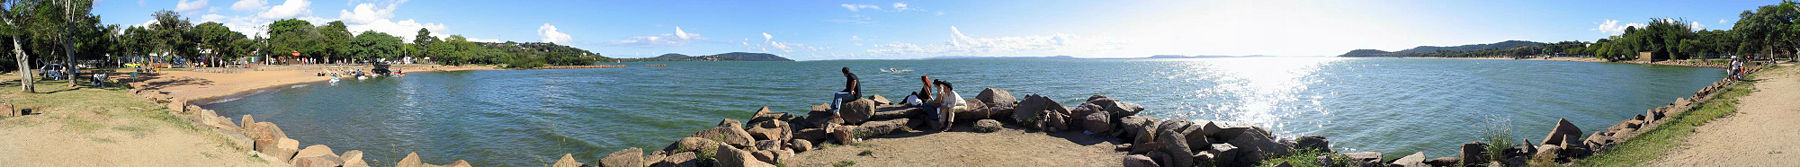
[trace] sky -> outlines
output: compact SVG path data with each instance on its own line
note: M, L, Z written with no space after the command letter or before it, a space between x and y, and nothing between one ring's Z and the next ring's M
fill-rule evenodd
M235 31L264 36L268 22L291 18L307 20L316 25L342 19L353 32L376 31L411 39L420 28L430 29L434 36L460 35L475 41L551 42L581 48L610 57L652 57L667 53L706 55L730 52L771 53L798 60L878 59L908 59L950 56L1068 56L1098 58L1143 57L1154 55L1222 55L1333 56L1355 49L1399 50L1419 46L1448 46L1516 40L1547 42L1576 40L1589 41L1620 33L1627 26L1644 24L1654 18L1679 18L1697 29L1729 29L1740 12L1780 1L1694 1L1690 0L1594 1L1525 0L1519 1L1431 1L1393 0L1371 1L1302 0L1289 1L1187 0L1098 1L1027 0L939 1L883 0L821 1L674 0L666 1L561 0L492 1L409 0L97 0L95 11L105 24L144 25L152 20L150 14L162 10L176 11L196 23L221 22Z

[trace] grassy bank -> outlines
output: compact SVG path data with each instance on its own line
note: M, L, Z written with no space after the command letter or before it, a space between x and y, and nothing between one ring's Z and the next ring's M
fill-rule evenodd
M173 114L163 105L135 96L127 89L120 87L101 88L87 87L68 87L68 81L39 81L34 83L38 93L25 93L19 90L17 75L0 75L0 81L0 100L21 109L33 109L33 115L13 117L0 116L0 140L15 144L0 145L0 152L19 154L0 154L0 166L276 166L284 164L272 163L235 147L222 135Z
M1655 159L1667 154L1672 150L1680 147L1686 137L1694 133L1697 127L1714 120L1737 112L1738 97L1746 96L1755 91L1754 86L1757 75L1753 74L1747 77L1747 81L1725 87L1716 97L1706 100L1692 110L1671 116L1665 123L1593 156L1577 162L1574 166L1646 166L1649 160ZM1771 66L1763 71L1775 71L1777 67Z

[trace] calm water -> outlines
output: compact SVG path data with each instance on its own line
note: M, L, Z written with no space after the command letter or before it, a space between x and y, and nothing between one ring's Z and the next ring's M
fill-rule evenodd
M1511 119L1519 138L1540 139L1557 118L1568 118L1588 133L1688 94L1724 76L1719 69L1571 62L1490 60L1295 58L1224 58L1214 59L1116 60L932 60L898 61L737 62L658 62L669 66L598 69L518 70L417 73L402 77L308 85L206 106L234 119L245 113L282 125L283 130L306 145L327 144L339 151L362 150L375 164L390 164L413 150L428 162L443 163L464 158L480 166L538 166L551 163L563 153L575 153L578 159L592 161L605 154L628 147L656 149L725 118L744 119L762 105L777 111L803 114L810 106L829 101L829 93L842 88L838 68L848 66L863 79L864 91L894 98L918 89L917 75L925 74L955 83L966 98L972 98L984 87L1004 88L1019 96L1041 93L1070 105L1097 93L1145 105L1147 115L1163 118L1245 121L1274 129L1282 138L1312 133L1327 136L1339 148L1400 154L1422 151L1433 157L1451 156L1457 144L1478 140L1479 124L1491 117ZM910 73L890 74L876 70L889 67L916 70Z

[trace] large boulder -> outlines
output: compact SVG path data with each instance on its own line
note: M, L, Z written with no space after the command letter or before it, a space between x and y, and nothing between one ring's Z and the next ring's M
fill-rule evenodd
M1124 157L1122 162L1124 167L1158 167L1159 165L1153 160L1149 157L1144 155L1138 154L1133 154Z
M990 108L1015 108L1019 102L1015 97L1006 90L995 88L984 88L976 97L976 99L981 101Z
M1377 164L1381 164L1382 160L1382 153L1378 152L1358 152L1354 153L1346 153L1340 154L1348 159L1349 163L1353 164L1353 166L1372 166Z
M877 105L892 104L890 100L887 98L883 96L879 95L872 95L869 99Z
M745 131L755 140L766 140L785 141L792 138L792 127L787 122L779 120L767 120L754 123L756 124Z
M287 138L284 132L275 124L268 122L255 122L247 126L251 127L245 130L246 134L252 139L254 140L254 150L264 151L264 153L270 153L265 151L270 149L275 146L276 142L283 138Z
M1436 166L1440 167L1445 166L1453 166L1459 163L1460 159L1459 158L1451 157L1443 157L1439 158L1436 158L1428 160L1427 159L1424 163L1432 166Z
M1396 160L1387 166L1394 167L1396 166L1401 167L1427 167L1431 166L1425 163L1427 156L1421 152L1416 152L1416 153L1401 158Z
M1134 116L1144 110L1143 106L1136 104L1109 98L1094 101L1092 102L1102 107L1102 111L1106 111L1111 114L1115 118Z
M715 146L722 143L709 139L697 137L684 137L662 149L663 151L671 153L690 152L706 149L711 149Z
M340 156L345 162L340 166L345 167L367 167L371 166L363 159L363 152L359 150L352 150L350 151L346 151Z
M473 167L470 163L465 160L463 160L459 159L449 164L444 165L440 165L437 167Z
M793 140L789 141L790 148L796 152L804 152L812 150L812 142L809 141L804 139L791 139Z
M1240 149L1230 144L1224 143L1218 143L1209 145L1210 149L1205 153L1214 157L1214 164L1239 164L1237 161L1241 158L1251 153L1243 149Z
M716 166L725 167L772 167L774 165L758 161L750 152L734 148L729 145L720 145L716 148L717 150L714 156L715 161L717 162Z
M1460 148L1460 152L1458 157L1462 162L1469 163L1484 163L1488 162L1486 151L1487 144L1479 142L1471 142L1463 144Z
M1164 165L1183 166L1193 166L1195 164L1191 158L1194 154L1183 133L1178 130L1169 130L1165 131L1159 131L1156 138L1163 147L1157 151L1159 151L1170 156L1169 163ZM1173 125L1164 125L1168 127ZM1176 122L1184 122L1182 121L1173 121Z
M747 122L751 124L756 124L763 121L776 120L780 120L786 117L789 117L789 115L785 113L775 112L771 111L767 106L763 106L757 110Z
M1043 117L1045 121L1043 121L1045 131L1054 132L1060 132L1064 130L1069 130L1073 128L1070 123L1072 122L1076 122L1079 118L1072 115L1068 107L1060 106L1054 106L1049 109L1051 110L1046 110L1046 116Z
M832 137L827 133L827 129L823 128L808 128L806 129L800 129L794 132L793 139L802 139L810 141L824 141Z
M1109 114L1105 111L1097 111L1087 115L1083 117L1082 122L1082 128L1090 132L1093 132L1097 134L1102 134L1111 132L1113 128L1111 121L1112 119Z
M1012 119L1026 125L1040 124L1040 122L1045 121L1048 111L1054 109L1061 109L1063 106L1050 98L1035 94L1029 94L1024 97L1022 101L1017 104L1013 113ZM1041 125L1033 127L1042 127Z
M276 144L268 151L264 151L265 154L269 154L276 157L279 161L291 162L291 161L299 150L300 149L298 141L293 139L287 138L283 138L277 140Z
M406 156L396 163L395 167L422 167L428 165L423 163L416 152L412 152L406 155Z
M853 130L854 138L860 138L884 135L896 132L903 132L910 128L907 125L910 119L901 118L887 120L866 122L860 126L858 126Z
M1228 143L1241 148L1253 148L1267 154L1280 155L1288 155L1291 151L1292 147L1276 141L1269 136L1257 134L1244 134L1242 135L1238 135L1234 138L1227 140Z
M999 121L991 119L982 119L977 121L976 122L974 128L975 132L984 132L982 133L995 132L1000 130L1004 127Z
M746 148L754 151L771 150L782 149L784 145L782 141L770 140L760 140L756 142L755 147Z
M1114 132L1119 137L1123 139L1130 140L1134 139L1137 135L1136 133L1140 132L1143 127L1148 126L1144 124L1149 123L1152 118L1148 117L1140 116L1133 116L1129 117L1125 117L1117 120L1116 125Z
M638 148L633 147L611 153L600 161L601 167L641 167L645 166L642 155L643 155L643 150Z
M342 165L341 160L334 156L316 156L312 157L306 157L298 158L294 159L292 164L296 167L338 167Z
M1559 118L1555 126L1543 141L1542 139L1540 144L1559 144L1564 141L1563 137L1569 136L1573 136L1578 138L1582 134L1582 130L1581 130L1570 122L1565 119ZM1463 160L1467 161L1470 159L1465 159ZM1480 160L1475 162L1481 162Z
M1212 121L1201 125L1203 131L1210 131L1213 133L1208 133L1208 136L1221 139L1230 139L1237 138L1238 135L1251 135L1272 136L1272 133L1260 127L1250 123L1243 122L1221 121Z
M1305 135L1301 136L1295 140L1296 144L1294 148L1304 150L1313 150L1327 152L1332 152L1334 151L1330 148L1330 144L1326 137L1317 135Z
M877 106L873 100L863 99L858 99L846 102L845 102L839 106L839 113L845 124L856 125L870 120L876 111L876 106Z
M691 137L698 137L718 141L738 147L750 147L754 139L738 124L736 120L730 119L724 119L720 124L720 125L713 128L703 130L694 133Z
M300 158L311 157L329 157L329 159L340 159L332 150L331 148L325 145L318 145L317 144L308 146L303 149L301 149L294 155L295 159L288 162L291 164L301 164L297 162Z
M663 158L662 161L653 163L649 166L656 167L690 167L699 166L698 161L694 161L697 157L694 152L683 152L681 153L671 154Z

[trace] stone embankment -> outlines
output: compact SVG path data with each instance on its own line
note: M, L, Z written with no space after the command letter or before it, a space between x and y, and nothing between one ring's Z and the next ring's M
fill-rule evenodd
M1256 166L1271 158L1294 156L1306 150L1325 152L1322 156L1312 157L1317 163L1356 166L1505 166L1524 165L1533 158L1552 158L1564 163L1591 155L1658 125L1667 117L1689 110L1736 80L1725 79L1668 105L1648 110L1643 114L1582 138L1585 131L1562 119L1541 142L1527 141L1501 149L1503 159L1489 159L1488 144L1477 142L1463 144L1457 156L1431 159L1421 152L1393 160L1384 160L1381 152L1337 153L1324 136L1307 135L1294 138L1279 137L1265 129L1248 123L1157 118L1137 115L1145 109L1140 105L1096 94L1074 107L1062 105L1051 98L1033 94L1018 99L1003 89L986 88L975 98L967 100L970 108L953 111L952 119L974 126L977 132L988 132L1008 127L1023 127L1029 130L1046 132L1083 131L1128 142L1118 146L1117 151L1129 153L1119 161L1123 166L1136 167L1165 166ZM893 103L883 96L876 96L844 102L840 114L830 113L827 103L812 107L807 116L775 112L763 107L744 120L724 119L711 128L698 131L660 149L650 150L631 148L613 152L593 163L603 166L774 166L787 163L796 154L813 150L828 142L849 146L864 138L929 128L931 119L921 109ZM362 151L354 150L339 153L324 145L299 146L299 141L288 137L275 123L255 121L251 115L244 115L239 123L214 112L159 93L138 91L141 96L167 105L171 112L204 127L215 129L226 136L237 149L253 150L266 160L306 167L341 166L346 167L369 166L362 158ZM423 162L412 152L395 165L403 167L425 166L470 166L461 159L445 165L436 165ZM553 166L591 166L566 153Z

